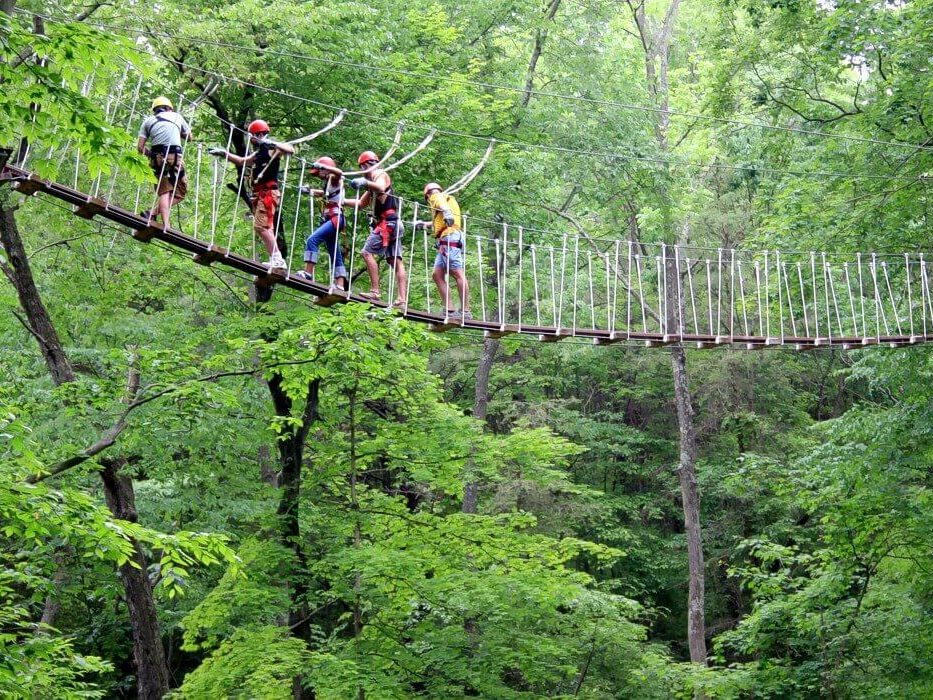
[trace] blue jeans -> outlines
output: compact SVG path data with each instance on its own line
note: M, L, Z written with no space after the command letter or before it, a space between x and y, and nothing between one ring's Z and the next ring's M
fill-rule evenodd
M347 278L348 274L344 264L342 252L337 242L339 232L345 228L346 222L342 212L339 216L339 229L333 225L333 217L322 218L322 224L307 238L304 255L304 261L317 264L318 258L318 250L323 242L326 246L331 259L331 263L334 267L334 278Z

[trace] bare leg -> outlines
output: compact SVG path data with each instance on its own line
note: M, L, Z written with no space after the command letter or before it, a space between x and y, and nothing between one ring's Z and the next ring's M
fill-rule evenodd
M388 264L394 269L397 282L397 289L396 300L400 300L403 304L407 302L407 286L408 284L407 273L401 257L387 259Z
M451 273L455 278L459 294L461 310L465 312L469 310L468 281L463 270L452 270Z
M277 246L276 238L272 230L273 229L264 229L259 235L265 246L270 257L274 256L279 253Z
M169 213L171 205L172 196L172 192L167 192L159 196L157 207L164 228L168 228L169 224Z
M371 281L370 290L374 292L379 292L380 287L378 263L373 254L364 252L362 255Z
M436 267L432 275L438 289L445 311L450 311L449 300L448 296L449 290L445 270L440 267Z

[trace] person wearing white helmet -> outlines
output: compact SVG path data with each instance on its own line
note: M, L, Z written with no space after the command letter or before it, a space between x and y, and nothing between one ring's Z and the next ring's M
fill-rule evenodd
M465 274L463 254L464 240L461 225L461 217L459 205L452 195L444 193L438 183L431 182L425 185L423 193L433 212L433 222L418 222L418 226L425 229L432 228L438 252L435 259L432 275L444 304L446 317L468 319L472 318L469 308L469 293L468 282ZM461 307L459 311L451 308L449 293L448 275L453 276L457 285Z
M139 213L150 221L160 217L163 227L168 228L170 208L185 198L188 184L182 157L182 141L191 140L192 135L190 127L182 116L173 110L173 105L164 95L154 98L152 105L153 114L144 120L139 130L137 148L140 153L148 156L150 165L156 177L157 202L154 209Z

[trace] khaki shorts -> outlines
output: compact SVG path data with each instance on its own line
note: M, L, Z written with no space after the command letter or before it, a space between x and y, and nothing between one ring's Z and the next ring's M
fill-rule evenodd
M277 189L260 193L254 195L256 196L253 212L253 228L255 233L259 234L267 230L274 229L276 213L278 209L280 201L280 193ZM270 208L267 204L267 199L272 205Z
M171 153L166 156L160 153L151 155L150 165L157 180L156 191L159 196L174 192L174 199L178 201L183 200L187 193L188 183L184 166L183 159L177 154Z

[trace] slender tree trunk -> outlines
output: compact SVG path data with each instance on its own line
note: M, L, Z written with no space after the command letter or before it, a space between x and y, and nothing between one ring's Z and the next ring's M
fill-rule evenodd
M697 451L694 416L691 401L685 349L678 346L672 349L672 363L680 438L680 463L678 471L683 506L685 531L687 538L689 579L688 594L688 626L687 635L691 662L706 664L705 618L705 572L700 521L700 508L696 472Z
M311 643L311 627L310 616L305 602L308 591L306 579L307 562L301 542L300 519L300 499L305 440L312 424L319 418L319 404L320 378L309 382L306 395L306 401L301 426L288 428L289 432L278 440L281 495L277 511L279 519L279 534L282 544L294 552L296 569L286 578L293 604L288 611L287 623L292 635ZM282 388L282 375L274 374L267 382L277 416L286 417L291 415L292 401ZM293 679L292 689L294 700L303 700L311 696L303 689L300 676Z
M15 208L11 206L9 189L0 193L0 241L6 254L7 262L2 269L16 290L20 305L26 317L24 323L29 331L37 341L52 378L56 385L74 381L75 377L73 369L36 286L15 218Z
M119 574L125 590L132 632L134 654L137 670L137 697L144 700L158 700L168 692L170 685L168 672L151 585L148 576L147 561L138 543L134 542L134 554L131 561L120 567ZM138 521L132 480L119 472L124 461L115 459L106 459L101 474L107 503L114 517L134 523Z
M672 347L672 368L680 447L678 474L680 479L685 531L688 542L688 624L687 637L691 662L706 665L705 618L705 568L703 555L699 497L696 474L697 444L686 354L682 345ZM641 40L645 58L646 82L650 94L660 109L655 122L655 134L660 156L664 158L669 152L668 132L670 124L669 105L669 55L675 23L681 0L671 0L660 23L653 21L645 11L645 3L627 0ZM679 278L673 255L667 255L665 296L667 311L664 317L666 335L676 336L680 333L679 320L681 311L682 295L678 293ZM670 171L665 167L660 174L658 185L665 239L671 245L681 242L675 230Z
M473 417L485 421L487 412L489 376L500 344L500 340L493 338L484 338L483 349L476 373L474 406L473 411ZM478 497L478 482L470 481L465 485L462 507L462 512L473 514L477 513Z

